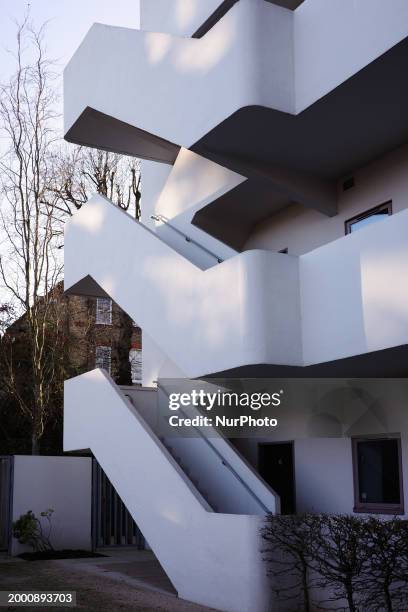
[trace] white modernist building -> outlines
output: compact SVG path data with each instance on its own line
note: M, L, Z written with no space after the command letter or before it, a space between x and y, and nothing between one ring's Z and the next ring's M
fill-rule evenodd
M136 222L101 196L96 196L67 223L65 239L65 287L69 292L113 298L143 329L143 386L154 388L160 378L306 377L387 378L406 376L408 348L408 3L404 0L141 0L141 30L94 24L65 70L65 136L68 141L144 158L142 222ZM269 590L260 552L259 529L266 512L369 512L404 515L408 506L408 427L400 397L377 385L378 400L367 412L363 394L349 402L355 416L349 429L322 434L300 410L296 427L276 428L273 437L242 439L233 443L221 437L168 440L157 435L154 405L157 396L118 388L101 369L66 381L64 449L91 449L128 508L181 597L221 610L241 612L270 610Z

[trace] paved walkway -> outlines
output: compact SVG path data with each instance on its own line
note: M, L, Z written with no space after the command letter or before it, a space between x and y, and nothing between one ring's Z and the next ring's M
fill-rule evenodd
M12 559L8 560L0 558L0 590L72 590L77 592L77 608L92 612L110 612L118 610L130 610L148 612L158 611L167 612L209 612L208 608L196 605L177 598L174 588L151 552L122 548L97 551L110 556L85 559L75 559L27 562ZM39 608L25 607L24 609L38 612ZM61 608L50 607L43 610L61 610Z

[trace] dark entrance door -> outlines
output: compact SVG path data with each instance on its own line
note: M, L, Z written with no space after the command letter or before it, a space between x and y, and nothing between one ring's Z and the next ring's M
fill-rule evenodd
M284 443L271 443L259 445L258 465L259 472L262 477L273 489L280 496L281 502L281 514L292 514L296 511L295 504L294 460L293 453L293 442L286 442Z

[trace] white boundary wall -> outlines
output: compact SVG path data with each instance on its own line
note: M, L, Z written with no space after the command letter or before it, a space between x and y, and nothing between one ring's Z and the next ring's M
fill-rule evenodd
M55 549L81 549L88 550L92 549L91 526L92 479L92 459L85 457L43 456L14 456L14 471L12 497L12 521L17 520L20 516L30 510L39 518L41 512L49 508L53 508L51 543ZM10 553L14 555L32 551L31 547L19 544L17 540L13 537Z

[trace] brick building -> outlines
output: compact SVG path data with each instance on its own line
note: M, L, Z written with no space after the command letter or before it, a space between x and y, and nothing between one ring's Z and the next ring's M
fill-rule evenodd
M82 373L97 367L105 368L115 381L119 375L122 361L128 358L131 368L131 378L133 384L141 384L142 350L142 338L141 329L122 311L118 305L108 298L89 298L68 295L64 298L66 302L68 333L70 339L69 358L71 368Z
M63 283L59 283L54 290L55 300L59 302L59 310L65 330L66 352L67 359L66 370L73 375L77 375L98 367L105 368L115 381L123 377L123 373L127 368L127 362L130 362L130 372L132 384L141 384L142 350L142 331L122 309L110 299L100 298L92 298L63 294ZM24 360L24 335L26 331L26 319L24 314L7 329L7 334L13 336L18 346L18 352Z

